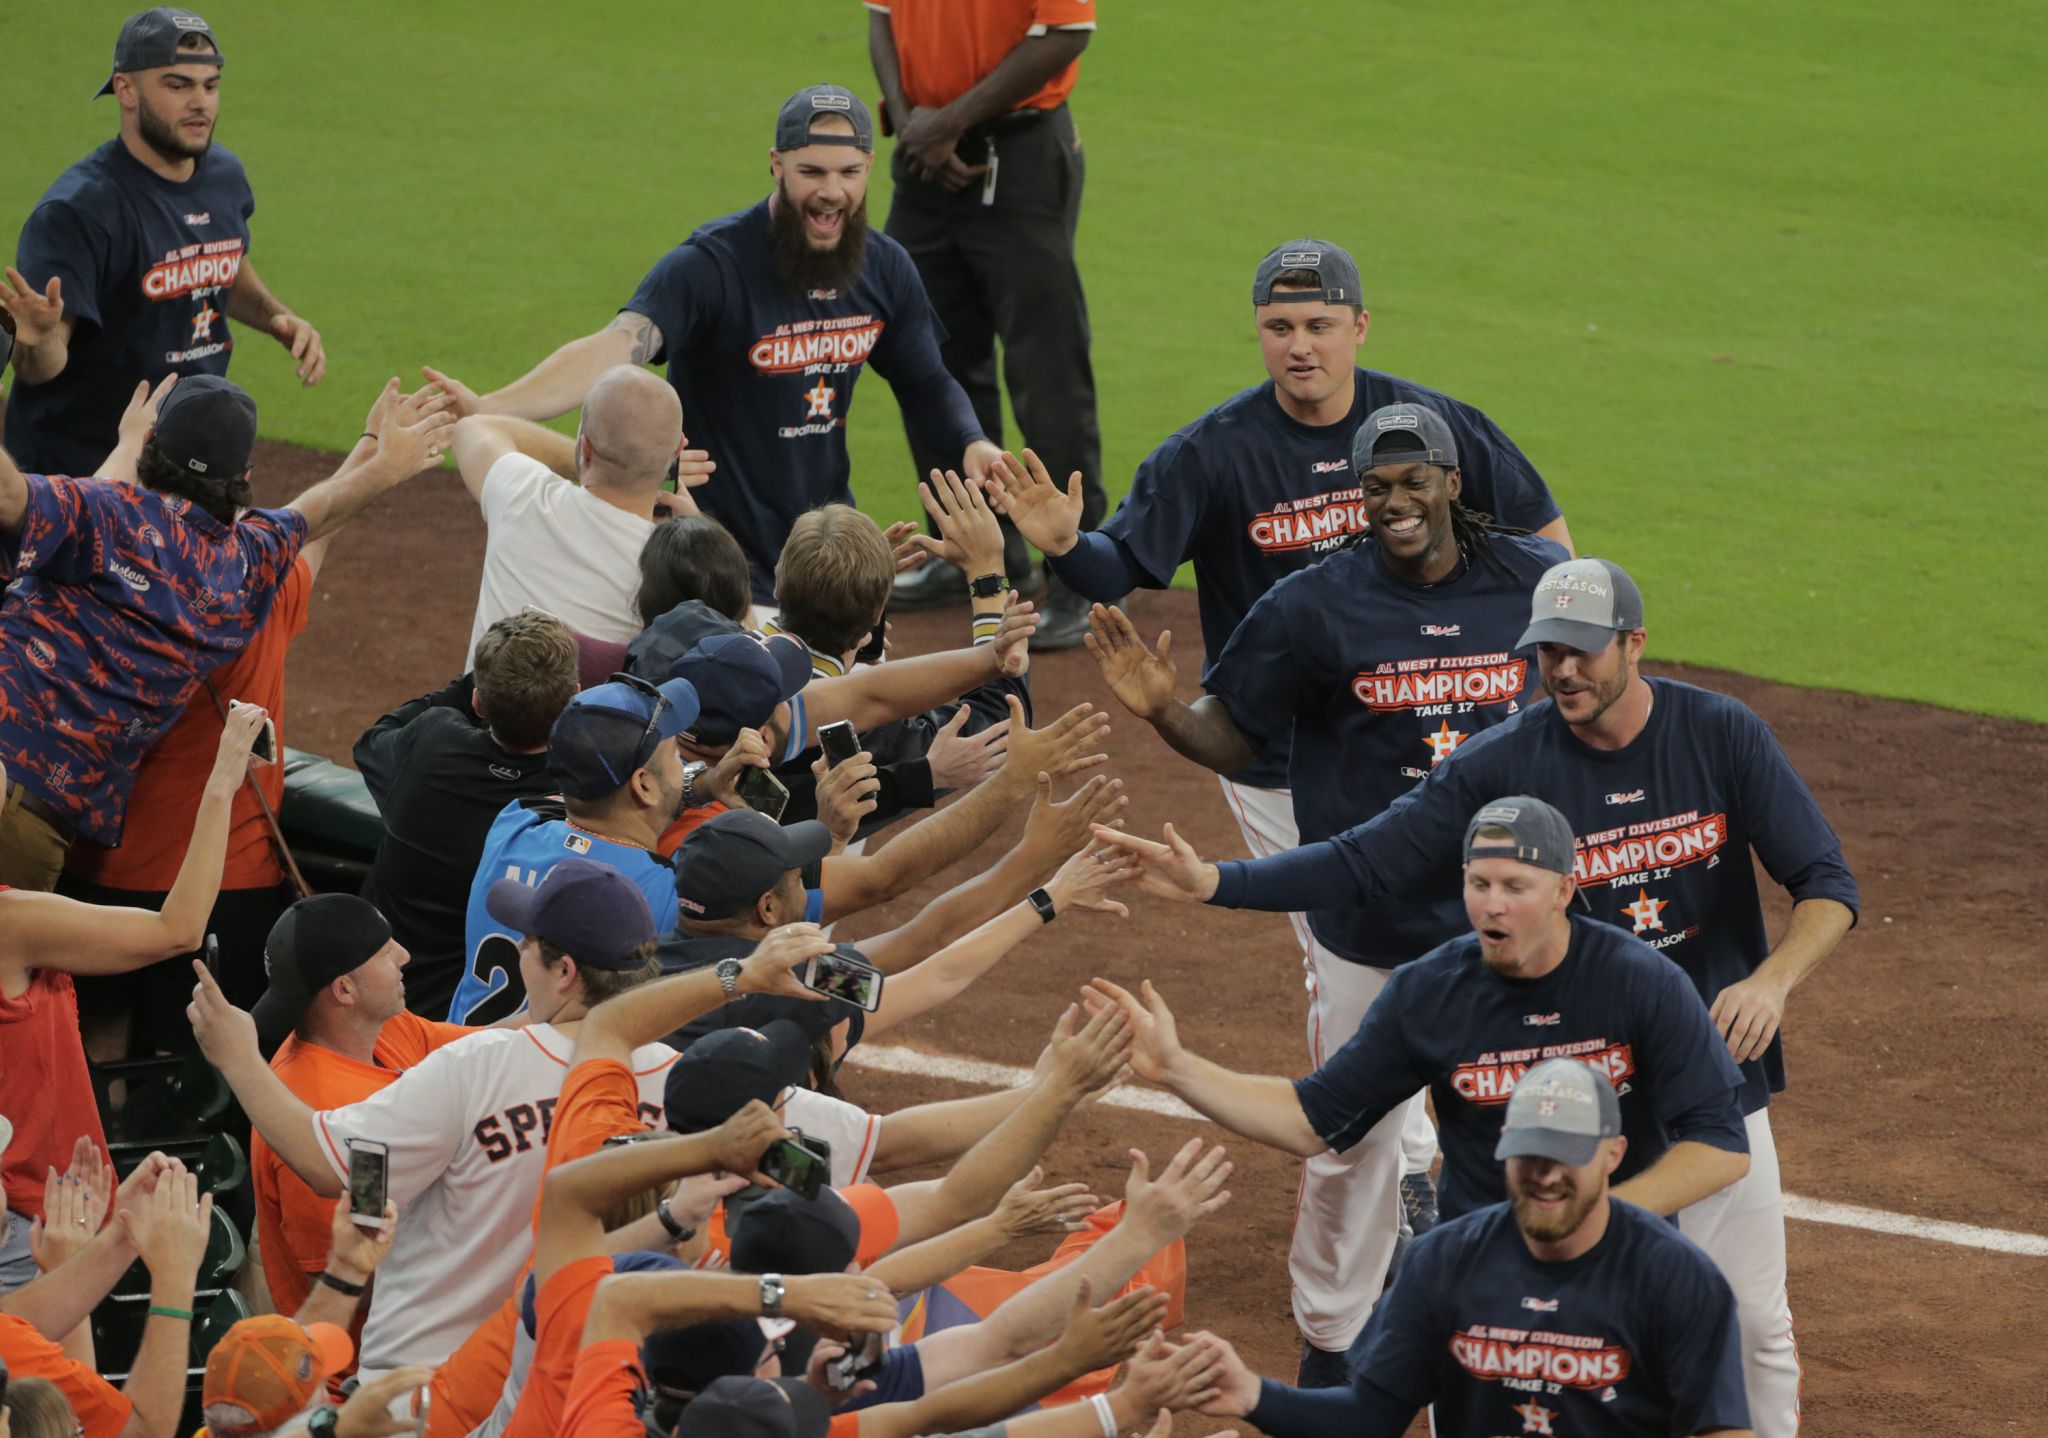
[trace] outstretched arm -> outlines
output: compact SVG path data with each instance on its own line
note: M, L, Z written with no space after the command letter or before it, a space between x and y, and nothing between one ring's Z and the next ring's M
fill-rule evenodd
M197 982L187 1016L204 1057L221 1073L256 1131L315 1193L331 1198L342 1194L345 1188L326 1156L316 1129L314 1111L287 1087L262 1057L252 1017L230 1003L202 961L192 963Z
M287 348L303 386L310 387L323 379L326 369L323 340L316 328L277 298L267 287L245 255L228 296L227 306L229 318L267 333Z
M621 364L644 365L664 349L661 330L645 315L623 310L605 328L562 345L516 381L481 396L459 381L431 367L423 367L422 375L454 397L460 415L486 414L507 416L539 422L549 420L580 407L598 378L608 369Z
M575 478L575 440L531 421L496 415L470 415L458 421L452 431L451 447L463 482L472 498L480 498L484 480L498 461L515 451L536 460L558 475Z
M408 396L399 396L395 377L386 383L376 452L365 461L347 464L328 479L307 490L287 506L306 517L308 543L334 532L384 493L412 475L438 461L448 442L447 428L455 421L450 397L429 388Z
M626 1063L637 1048L655 1041L725 1003L727 997L713 969L708 967L676 974L611 998L590 1011L579 1027L575 1052L576 1061L605 1057ZM791 972L796 966L832 949L832 943L814 923L794 923L775 930L762 939L741 966L736 993L771 993L819 1002L824 997L798 983Z
M1155 651L1144 644L1131 621L1118 606L1093 605L1086 644L1115 697L1135 716L1150 724L1177 753L1217 772L1227 773L1242 769L1257 759L1256 752L1217 696L1207 695L1190 704L1177 698L1177 669L1171 658L1172 631L1162 631Z

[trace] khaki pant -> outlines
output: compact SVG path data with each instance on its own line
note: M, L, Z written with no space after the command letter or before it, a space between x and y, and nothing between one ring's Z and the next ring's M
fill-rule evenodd
M48 821L22 808L25 791L17 782L6 786L4 808L0 808L0 885L24 890L47 892L53 889L62 870L70 840Z

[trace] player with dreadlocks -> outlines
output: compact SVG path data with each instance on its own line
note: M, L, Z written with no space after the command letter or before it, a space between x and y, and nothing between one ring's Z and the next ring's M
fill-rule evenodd
M1240 771L1264 754L1287 751L1294 813L1304 844L1338 833L1381 812L1471 735L1510 716L1536 697L1541 678L1529 657L1514 652L1537 583L1548 567L1570 556L1560 544L1505 527L1460 504L1461 477L1455 436L1440 414L1428 406L1403 402L1372 411L1354 436L1351 458L1369 531L1362 539L1279 581L1253 605L1203 679L1210 693L1191 704L1177 698L1170 630L1148 649L1119 608L1095 606L1088 644L1118 700L1184 756L1217 772ZM1393 1259L1399 1226L1404 1122L1427 1132L1420 1093L1349 1151L1308 1160L1290 1260L1298 1311L1341 1316L1353 1335L1363 1325ZM1393 969L1458 935L1465 918L1455 873L1436 886L1370 907L1345 902L1309 912L1311 978L1308 1047L1318 1065L1350 1036ZM1342 1381L1341 1351L1310 1342L1302 1382Z

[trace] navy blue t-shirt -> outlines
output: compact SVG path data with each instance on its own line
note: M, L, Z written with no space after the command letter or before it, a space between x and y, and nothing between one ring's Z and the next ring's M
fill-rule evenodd
M1100 530L1125 548L1149 587L1167 587L1181 564L1193 561L1204 644L1212 662L1255 601L1282 578L1311 564L1369 526L1349 457L1354 434L1368 413L1400 401L1426 403L1443 416L1459 444L1464 503L1515 527L1537 530L1561 515L1543 480L1514 443L1478 409L1404 379L1360 367L1351 411L1335 425L1313 426L1296 421L1281 408L1271 380L1237 394L1165 440L1139 465L1129 494ZM1230 777L1258 787L1281 788L1287 783L1284 751Z
M709 222L657 261L622 309L649 317L660 329L671 382L681 398L686 432L719 466L711 481L692 492L699 507L729 528L749 556L755 602L772 604L775 563L794 520L805 511L830 502L853 503L844 431L856 382L867 363L889 381L909 425L934 452L957 456L982 433L963 390L945 369L938 350L944 332L907 251L879 230L868 233L861 274L850 289L794 292L773 264L768 200L746 210Z
M1470 741L1380 816L1327 842L1260 861L1225 863L1214 903L1288 910L1296 899L1347 887L1363 900L1398 892L1460 866L1463 834L1470 817L1486 803L1511 794L1531 794L1557 807L1575 829L1579 887L1594 916L1624 929L1679 963L1709 1006L1722 990L1752 974L1771 952L1750 850L1795 899L1829 898L1857 910L1858 893L1835 834L1766 723L1736 699L1673 680L1649 678L1654 704L1644 731L1622 750L1599 750L1581 742L1547 699ZM1781 1034L1760 1057L1744 1064L1743 1111L1755 1112L1786 1085Z
M1566 1263L1540 1260L1530 1252L1508 1204L1500 1203L1442 1224L1413 1243L1396 1280L1349 1353L1354 1389L1296 1390L1267 1379L1249 1422L1273 1438L1398 1438L1418 1411L1432 1403L1436 1438L1493 1438L1505 1434L1554 1434L1561 1438L1644 1438L1750 1427L1734 1294L1711 1260L1673 1226L1645 1210L1611 1198L1607 1231L1590 1251Z
M137 161L116 138L70 167L52 184L22 226L15 265L38 292L59 277L65 314L74 322L65 370L42 385L14 382L6 410L6 447L24 471L77 476L92 475L116 443L118 422L139 380L156 383L170 373L225 375L233 347L227 315L228 296L248 248L255 200L237 156L216 143L198 160L192 178L181 183L167 181Z
M1339 1151L1357 1143L1381 1118L1426 1085L1432 1092L1444 1162L1439 1183L1441 1212L1450 1218L1502 1199L1503 1168L1494 1155L1512 1088L1532 1066L1552 1058L1576 1058L1605 1072L1618 1091L1627 1151L1614 1179L1619 1183L1650 1167L1677 1141L1694 1140L1737 1153L1749 1150L1738 1099L1743 1079L1702 1002L1683 972L1656 951L1606 924L1574 916L1567 955L1554 971L1534 981L1502 977L1485 966L1478 937L1469 933L1396 972L1372 1003L1356 1031L1321 1067L1295 1085L1304 1112L1317 1134Z
M1437 585L1419 586L1394 577L1374 541L1363 541L1284 578L1253 606L1210 667L1204 682L1259 753L1283 757L1301 841L1327 839L1382 811L1472 735L1517 713L1541 694L1541 680L1532 658L1513 649L1528 621L1530 594L1545 570L1569 556L1549 540L1498 535L1491 542L1501 566L1481 561ZM1455 874L1444 874L1368 906L1346 902L1308 911L1308 923L1320 943L1345 959L1388 968L1415 958L1468 927Z

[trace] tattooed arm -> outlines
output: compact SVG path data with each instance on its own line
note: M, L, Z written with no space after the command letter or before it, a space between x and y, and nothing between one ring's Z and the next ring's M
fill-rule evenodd
M580 407L592 386L607 368L620 364L645 365L664 350L663 331L647 315L622 310L604 329L564 344L520 378L499 389L480 395L446 374L427 366L423 374L455 398L459 416L494 415L537 421L549 420Z

